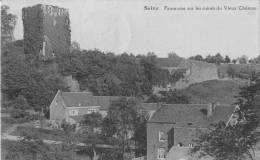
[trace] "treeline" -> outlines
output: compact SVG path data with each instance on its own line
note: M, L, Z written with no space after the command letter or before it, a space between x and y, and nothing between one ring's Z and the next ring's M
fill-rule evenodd
M260 55L256 58L249 59L246 55L243 55L237 58L233 59L232 59L227 55L223 56L219 53L218 53L214 55L209 55L204 58L203 56L198 54L194 56L189 57L189 59L193 60L204 61L210 63L220 64L223 63L232 63L236 64L237 63L241 64L254 63L260 63Z
M156 84L165 84L168 82L169 72L156 66L156 57L153 53L146 56L135 56L131 54L124 53L120 55L116 55L113 53L105 53L98 50L86 50L80 51L75 49L71 54L59 57L57 57L56 61L59 67L59 72L63 75L71 75L79 81L81 90L89 90L95 95L123 96L134 96L136 97L146 95L150 95L152 92L152 86Z
M33 108L37 110L47 109L58 89L65 91L69 91L64 81L64 76L71 75L79 81L80 89L90 91L95 95L118 96L125 96L144 97L152 94L152 86L158 84L164 84L168 83L169 71L158 68L155 63L156 56L152 54L145 56L136 56L125 53L120 55L116 55L112 53L105 53L98 50L80 51L75 49L71 54L57 56L54 60L45 61L37 60L38 59L28 61L26 58L26 53L23 53L23 41L21 40L7 45L3 48L2 61L2 88L3 98L5 106L20 106L17 104L28 104L28 108Z

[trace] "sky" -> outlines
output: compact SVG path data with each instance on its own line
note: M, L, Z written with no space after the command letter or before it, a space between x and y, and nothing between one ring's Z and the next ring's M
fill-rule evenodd
M18 18L14 34L16 39L23 39L22 8L38 4L46 4L60 6L69 10L71 25L71 36L72 41L77 41L80 45L81 49L98 49L106 52L111 51L117 54L125 52L136 54L145 54L148 52L153 52L160 57L167 57L168 53L174 52L183 57L188 57L198 54L205 55L220 53L224 55L228 55L233 58L243 55L250 57L257 57L260 53L260 16L259 8L260 4L259 0L170 0L74 0L3 0L2 3L8 5L11 13L16 14ZM197 10L196 7L216 7L220 6L223 10ZM186 9L185 11L181 10L164 10L165 5L168 8L180 7ZM158 7L158 10L145 10L145 5L148 9L151 6ZM234 7L237 10L225 10L224 6ZM255 7L255 10L245 10L246 7ZM193 11L187 10L187 8L193 8ZM244 7L239 9L239 5Z

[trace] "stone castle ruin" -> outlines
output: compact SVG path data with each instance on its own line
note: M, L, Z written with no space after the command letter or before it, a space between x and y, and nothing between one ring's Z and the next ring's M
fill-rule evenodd
M158 66L163 69L167 69L171 75L175 75L173 74L177 72L182 72L182 76L177 80L173 82L171 82L165 86L154 86L154 93L158 93L160 91L168 91L171 89L182 89L187 87L191 85L192 84L199 83L204 81L213 80L219 79L218 73L218 69L216 65L204 62L192 60L183 59L177 66Z
M34 6L25 8L22 9L22 15L24 30L25 52L27 56L34 57L38 57L45 60L52 58L58 55L64 54L68 54L70 50L71 41L70 24L69 13L67 9L56 7L58 6L54 6L39 4Z
M39 4L34 6L25 8L22 9L22 15L24 30L24 40L25 44L24 48L27 58L31 58L35 59L44 60L44 61L53 59L57 56L61 56L65 54L70 54L71 39L71 35L69 14L68 10L60 7L48 5ZM70 75L65 76L61 75L64 79L63 80L70 90L71 91L79 91L79 85L77 80ZM58 66L53 60L51 63L47 63L44 67L46 69L55 70L58 74Z

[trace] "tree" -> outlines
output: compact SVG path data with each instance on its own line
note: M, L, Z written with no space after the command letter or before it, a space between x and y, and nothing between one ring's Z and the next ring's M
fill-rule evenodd
M246 55L242 55L242 56L238 58L239 63L242 64L247 64L248 60L248 57Z
M146 125L147 121L141 114L138 118L138 121L135 128L133 139L135 142L135 156L138 157L145 156L147 152L147 130Z
M237 59L233 59L232 62L232 63L236 64L237 63Z
M169 90L171 91L161 92L160 91L160 95L156 95L152 94L148 99L146 102L149 103L153 103L162 102L168 104L188 104L190 103L189 99L191 99L186 95L179 91L175 90Z
M24 137L15 144L8 147L8 151L6 159L18 160L18 159L26 157L26 159L33 160L44 160L51 159L50 156L50 150L49 146L46 145L40 137L40 136L34 133L26 132L25 132L21 134L23 135L21 136Z
M72 53L76 51L80 51L81 49L80 48L80 44L76 41L72 41L71 46L71 51Z
M17 16L10 13L8 13L9 7L10 6L5 5L1 5L1 46L5 45L5 44L14 40L13 32L16 24L17 18Z
M211 63L219 64L224 62L224 59L220 53L218 53L214 56L208 55L205 59L206 62Z
M101 114L99 113L91 112L93 113L84 115L84 118L81 122L81 124L86 125L90 128L90 133L89 131L87 135L85 135L86 137L84 141L85 144L91 144L90 150L89 148L85 148L81 149L88 153L89 157L90 155L91 160L96 160L98 159L97 150L96 144L101 143L103 143L102 136L101 137L100 133L94 132L94 129L97 128L101 128L102 122L103 119Z
M260 55L257 56L257 57L253 59L253 62L259 64L260 64Z
M226 54L224 61L224 63L230 63L231 61L230 57L227 55Z
M168 53L168 58L179 58L179 56L174 52L170 52L172 53Z
M196 56L193 56L188 59L200 61L204 61L204 59L202 55L197 54Z
M124 158L125 153L130 149L131 139L135 130L135 128L137 121L137 117L138 117L136 109L136 101L132 99L128 99L124 97L122 97L117 100L113 101L112 102L109 108L107 119L109 126L106 127L113 128L114 128L114 133L109 133L114 137L116 137L119 154L118 155L121 160L125 159Z
M230 64L227 69L227 74L233 78L234 78L235 74L235 70L234 69Z
M217 53L214 57L214 63L219 64L224 62L224 59L220 53Z
M237 99L237 103L240 107L236 109L235 114L237 117L237 123L232 125L221 122L213 125L213 127L208 130L201 133L200 134L197 139L194 140L195 145L191 152L192 153L198 153L202 157L206 156L210 156L217 160L223 160L227 159L232 160L243 160L248 158L253 160L252 150L253 150L256 143L260 140L259 135L259 131L256 130L259 125L259 111L260 109L255 100L256 95L260 90L260 82L255 80L257 79L252 75L252 81L250 86L242 88Z

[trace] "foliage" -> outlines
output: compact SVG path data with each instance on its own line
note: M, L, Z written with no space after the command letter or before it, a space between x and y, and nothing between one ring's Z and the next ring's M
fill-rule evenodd
M246 55L242 55L242 56L238 58L239 64L247 64L248 58Z
M230 57L227 55L226 54L224 61L226 63L230 63L231 61Z
M132 99L127 99L123 97L118 100L112 101L108 112L107 119L109 126L105 126L104 128L111 128L115 129L111 131L114 131L106 134L116 138L117 140L118 152L119 159L124 159L124 154L130 149L131 145L131 139L133 136L138 119L138 117L136 109L136 102ZM105 131L110 131L112 130L105 129Z
M15 160L25 159L32 160L72 160L75 154L74 149L72 144L67 144L66 142L62 144L58 145L49 145L44 142L40 132L33 132L26 130L21 135L22 139L15 143L9 146L8 145L6 159Z
M220 53L217 53L217 54L213 56L209 55L205 58L205 61L209 63L213 63L217 64L224 63L224 59Z
M136 125L133 137L133 139L135 142L135 156L138 157L145 156L147 152L147 134L146 121L147 121L143 116L139 116L138 121L138 123Z
M97 112L93 112L90 114L86 114L85 113L84 118L81 122L82 125L85 125L90 127L91 133L92 134L94 134L94 128L96 128L101 127L103 119L101 114Z
M194 140L195 145L196 144L194 148L191 149L192 153L199 152L200 156L200 157L209 156L210 156L217 160L242 160L246 159L246 155L250 157L251 144L253 143L257 140L251 137L245 137L245 135L243 135L243 130L244 129L239 126L226 126L226 123L222 122L218 123L213 125L213 128L212 128L206 132L198 136L198 138Z
M188 59L200 61L204 61L204 59L202 55L196 54L198 55L192 56Z
M171 90L166 92L161 92L160 91L161 95L152 95L148 98L147 103L151 103L162 102L169 104L188 104L190 103L189 99L191 99L186 95L176 90Z
M61 127L66 134L69 134L75 131L76 127L76 125L75 124L71 124L67 123L64 119L61 124Z
M155 56L151 54L148 56L139 56L138 58L133 55L125 53L119 55L115 55L112 53L108 53L106 54L98 50L84 50L80 52L75 52L67 56L59 57L56 60L59 66L60 72L64 75L71 75L76 78L79 82L81 90L89 90L95 95L125 96L137 96L148 95L152 93L152 85L159 83L167 83L168 78L167 71L163 70L159 68L155 65Z
M94 160L98 159L98 153L99 151L97 147L96 148L96 144L99 144L104 143L103 138L103 136L98 132L94 132L95 127L96 128L100 128L102 125L102 121L103 119L101 114L99 113L93 112L90 114L85 114L84 117L85 118L81 121L81 125L85 125L89 127L88 131L84 132L88 134L85 134L84 136L85 138L83 142L84 143L87 145L89 144L92 146L88 147L83 147L80 149L82 153L83 152L88 154L92 160Z
M254 80L258 79L252 76L252 81L251 85L247 87L243 87L237 98L237 103L240 107L236 109L235 113L237 116L237 124L228 124L221 122L214 124L212 128L205 132L200 133L197 139L194 140L195 146L191 151L192 154L198 152L201 157L210 156L217 160L223 160L227 159L234 160L243 160L247 158L253 159L252 152L256 144L260 139L260 135L257 129L260 123L259 114L260 108L256 103L255 98L257 94L260 90L260 82Z
M81 49L80 48L80 44L76 41L72 41L71 46L71 52L73 53L75 51L80 51Z
M233 78L234 78L235 74L235 72L234 68L230 65L227 70L227 74Z
M56 93L58 89L64 90L65 86L63 82L61 77L51 70L45 68L46 65L42 63L32 64L27 61L23 52L23 43L14 42L14 43L6 46L3 51L4 55L2 57L2 93L7 96L5 98L14 101L18 96L23 96L28 104L30 106L36 110L46 109L46 108L50 103L52 99Z
M10 13L8 13L9 7L10 6L5 5L1 5L1 46L2 46L7 43L12 41L14 36L13 37L13 32L16 24L17 18L17 16Z
M175 83L181 79L183 79L185 76L187 69L181 69L183 68L179 69L178 69L171 74L169 80L171 83Z

